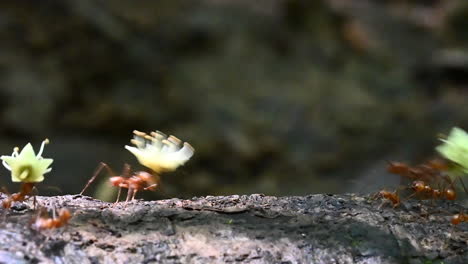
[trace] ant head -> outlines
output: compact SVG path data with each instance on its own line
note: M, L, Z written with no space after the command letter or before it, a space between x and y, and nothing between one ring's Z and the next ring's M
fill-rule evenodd
M414 181L412 185L413 190L417 192L423 192L421 191L425 190L426 185L425 184L423 181Z

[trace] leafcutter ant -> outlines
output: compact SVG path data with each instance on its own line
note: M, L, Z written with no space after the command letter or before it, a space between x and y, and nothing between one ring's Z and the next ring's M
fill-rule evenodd
M378 197L383 198L389 201L393 204L393 208L397 207L399 206L401 201L397 191L392 192L384 190L382 190L375 195ZM383 204L380 206L381 207Z
M35 219L32 225L35 229L39 230L50 229L59 228L64 226L68 223L72 216L71 212L67 209L63 208L58 212L58 216L57 217L54 209L53 213L53 217L52 218L48 216L40 216Z
M387 167L387 171L393 174L396 174L409 179L414 180L421 180L429 182L435 181L439 181L442 179L451 183L451 180L445 175L442 172L448 169L448 166L446 162L440 159L432 159L425 163L417 165L412 167L405 163L401 162L389 162Z
M116 203L120 200L121 191L122 187L128 189L127 193L126 202L134 199L138 191L147 190L155 190L159 183L159 175L153 175L147 172L143 171L138 171L131 174L131 169L129 164L125 164L121 174L117 176L112 170L106 163L101 162L94 174L80 193L81 196L92 182L93 182L103 169L106 169L110 175L113 175L108 179L111 185L119 188Z
M30 198L32 192L36 189L34 183L23 183L20 188L20 192L9 195L2 202L2 206L4 209L8 209L12 207L13 202L21 202L26 200ZM34 196L33 195L34 199L33 205L34 203L34 208L36 207L36 203L35 194ZM5 190L3 191L7 193Z
M449 188L445 189L442 191L438 189L435 189L430 186L424 182L422 181L414 181L411 186L411 189L415 192L411 196L418 194L435 199L440 199L455 200L456 198L456 193L453 189Z
M114 175L110 179L111 184L119 188L116 202L119 201L122 187L128 189L126 202L134 199L138 191L145 190L154 190L159 184L160 180L159 176L161 173L174 171L180 166L186 163L194 155L194 148L188 143L183 141L172 135L169 136L159 131L154 131L149 134L139 131L133 130L134 137L130 142L135 146L125 146L125 148L135 156L140 164L151 170L154 174L143 171L131 172L130 166L125 164L121 175L114 174L107 164L101 162L94 174L90 179L80 194L82 194L95 179L104 167L110 175Z

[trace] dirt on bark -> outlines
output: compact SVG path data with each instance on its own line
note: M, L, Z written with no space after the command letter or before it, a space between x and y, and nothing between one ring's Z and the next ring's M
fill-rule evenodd
M444 201L405 201L399 208L393 208L379 199L351 194L339 195L326 195L320 194L301 197L274 197L255 194L194 198L190 200L174 199L155 201L135 200L127 204L119 203L115 205L79 195L72 195L37 198L39 204L51 211L55 208L68 208L74 216L66 227L47 230L34 230L31 225L38 213L32 209L32 203L17 203L11 209L2 211L3 215L0 231L0 263L239 263L445 263L468 263L467 241L468 237L468 223L463 223L455 226L450 223L450 216L465 209L461 205Z

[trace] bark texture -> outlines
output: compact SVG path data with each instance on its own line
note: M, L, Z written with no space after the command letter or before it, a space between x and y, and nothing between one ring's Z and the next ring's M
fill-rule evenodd
M255 194L194 198L190 200L174 199L155 201L134 201L127 204L121 203L114 205L81 195L71 195L51 197L38 197L38 203L47 208L67 208L73 212L73 218L65 228L38 231L31 228L31 224L37 213L31 209L31 204L17 203L11 209L3 211L4 220L1 224L0 235L0 259L2 263L232 263L458 263L468 263L467 243L468 237L468 224L464 223L454 226L450 224L450 215L465 209L460 205L442 201L407 201L396 209L370 196L346 195L313 195L302 197L274 197Z

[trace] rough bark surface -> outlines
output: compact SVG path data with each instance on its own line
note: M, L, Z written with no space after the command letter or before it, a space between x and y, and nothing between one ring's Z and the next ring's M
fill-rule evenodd
M395 209L379 200L368 196L346 195L313 195L302 197L274 197L255 194L251 195L194 198L190 200L175 199L156 201L134 201L127 204L121 203L114 205L81 195L71 195L51 197L38 197L38 203L47 208L69 208L73 213L73 218L65 228L38 231L31 228L31 224L37 213L31 209L31 204L16 203L11 209L3 211L4 220L1 224L0 235L0 260L5 263L231 263L468 263L467 243L468 237L468 224L464 223L454 226L450 224L450 215L465 209L462 206L444 201L424 201L412 200Z

